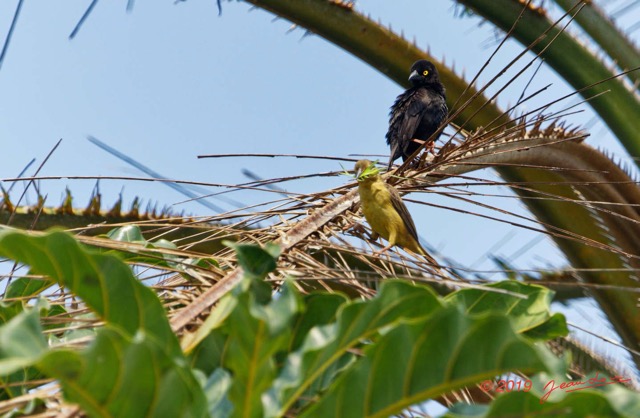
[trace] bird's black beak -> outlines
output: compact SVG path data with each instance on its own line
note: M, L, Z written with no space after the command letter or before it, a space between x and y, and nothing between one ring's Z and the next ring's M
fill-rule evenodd
M416 70L413 70L410 74L408 80L412 82L417 81L420 77L420 76Z
M363 169L359 168L355 170L355 177L357 181L363 172Z

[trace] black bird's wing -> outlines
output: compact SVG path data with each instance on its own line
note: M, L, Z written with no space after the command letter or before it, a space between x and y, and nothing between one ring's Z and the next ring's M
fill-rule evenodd
M398 158L404 155L404 151L406 147L405 141L410 141L414 138L408 138L414 134L419 122L419 109L413 103L417 101L413 99L416 89L410 89L398 96L391 108L390 115L389 128L386 136L387 142L391 149L391 156L389 166ZM410 116L412 113L414 116Z
M399 157L407 158L421 146L412 139L427 140L438 128L446 118L448 111L444 96L421 86L420 88L411 88L397 98L391 109L389 129L387 133L387 143L391 148L391 157L389 167Z

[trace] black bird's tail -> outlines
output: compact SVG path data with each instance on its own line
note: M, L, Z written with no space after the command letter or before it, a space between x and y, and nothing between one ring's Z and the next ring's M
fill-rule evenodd
M388 164L387 171L391 170L392 167L395 160L401 156L401 154L398 150L399 145L395 143L391 143L391 153L390 158Z

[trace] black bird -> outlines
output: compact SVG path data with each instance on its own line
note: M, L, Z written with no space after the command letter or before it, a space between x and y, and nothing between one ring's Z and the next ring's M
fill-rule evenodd
M387 143L391 148L391 156L388 167L390 169L394 161L401 156L404 162L420 147L421 143L428 140L446 119L448 110L445 99L445 89L439 78L437 70L431 61L419 60L412 65L409 78L412 86L403 93L399 95L391 108L390 115L389 128L386 135ZM436 141L439 135L431 138L430 144ZM422 141L417 143L414 139Z

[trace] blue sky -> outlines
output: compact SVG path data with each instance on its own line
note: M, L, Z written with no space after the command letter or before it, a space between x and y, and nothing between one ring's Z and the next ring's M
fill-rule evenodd
M25 2L0 74L0 139L4 145L0 178L15 177L33 157L38 165L60 137L63 143L43 168L40 175L145 176L89 142L86 135L92 135L172 179L231 184L248 181L241 169L248 168L264 178L340 170L339 164L329 161L248 158L196 159L201 154L253 152L334 155L389 153L385 141L388 107L403 89L367 65L317 36L304 37L301 29L286 34L291 24L241 2L223 3L223 14L219 17L213 0L139 2L126 14L126 1L100 1L73 40L67 39L90 1ZM435 57L445 56L469 76L478 70L496 46L496 34L476 18L457 18L453 1L360 0L357 7L428 46ZM544 267L547 263L562 264L561 256L545 238L524 252L536 234L519 228L437 208L410 205L422 238L445 254L481 269L493 268L489 261L479 262L490 248L504 257L520 254L514 261L521 267ZM181 195L161 184L104 180L100 184L104 202L113 203L122 190L127 202L135 196L167 206L185 200ZM60 180L40 182L50 204L60 203L66 185L72 190L78 206L85 206L95 182L91 180ZM544 66L529 90L555 83L536 103L547 103L570 90ZM315 192L346 182L344 176L331 179L318 179L283 185L289 191ZM589 142L624 158L624 154L606 130L595 124ZM519 44L508 43L479 81L484 83L519 51ZM0 2L0 36L7 32L17 1ZM240 192L229 195L247 205L272 198L261 192ZM480 210L434 194L418 197L431 202L473 211ZM513 198L485 198L484 202L525 214ZM503 108L516 101L526 78L500 97ZM209 215L210 210L191 202L172 206L193 215ZM574 123L585 123L593 117L587 106L584 114L573 117ZM508 194L507 189L475 188L479 192ZM212 202L229 209L224 203Z

